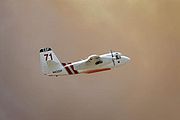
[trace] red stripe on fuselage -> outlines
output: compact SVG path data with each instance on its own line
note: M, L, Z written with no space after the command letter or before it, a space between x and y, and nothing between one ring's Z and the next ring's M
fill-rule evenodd
M66 66L66 63L62 63L62 64L68 73L68 74L72 75L73 74L69 68L70 67Z
M110 68L104 68L102 69L90 70L83 72L81 73L87 73L88 74L92 73L105 71L110 70L112 69Z
M72 70L73 70L75 74L79 74L80 73L76 70L75 70L73 65L70 66Z

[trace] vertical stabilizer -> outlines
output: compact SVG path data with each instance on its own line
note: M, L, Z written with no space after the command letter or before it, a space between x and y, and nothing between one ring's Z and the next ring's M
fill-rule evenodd
M52 71L57 71L61 69L62 69L63 66L62 65L58 59L55 54L52 50L51 48L42 48L40 51L40 61L42 72L43 74L50 75L54 72Z

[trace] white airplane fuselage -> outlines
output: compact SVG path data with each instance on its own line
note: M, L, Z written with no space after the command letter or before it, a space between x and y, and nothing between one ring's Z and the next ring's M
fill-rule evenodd
M86 59L71 63L63 63L59 62L59 61L54 53L51 48L45 48L40 50L40 59L43 73L46 75L51 76L61 76L66 75L83 74L81 73L87 74L104 71L111 70L111 69L122 65L130 61L130 58L121 54L122 53L117 52L113 52L101 55L92 55L90 56Z

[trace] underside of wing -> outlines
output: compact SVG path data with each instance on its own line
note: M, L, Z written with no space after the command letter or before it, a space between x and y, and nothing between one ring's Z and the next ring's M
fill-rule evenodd
M93 55L89 56L86 62L86 64L91 65L97 65L98 63L97 62L101 61L101 60L100 56L96 55Z
M91 68L95 67L100 64L104 62L102 61L100 56L96 55L92 55L90 56L85 60L84 60L79 64L76 66L75 65L75 69L80 70L88 69Z

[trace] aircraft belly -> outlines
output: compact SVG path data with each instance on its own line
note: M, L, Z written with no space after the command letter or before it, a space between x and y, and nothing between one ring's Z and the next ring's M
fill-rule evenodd
M81 71L81 73L91 74L92 73L100 72L104 71L111 70L111 68L101 68L97 69L94 69Z

